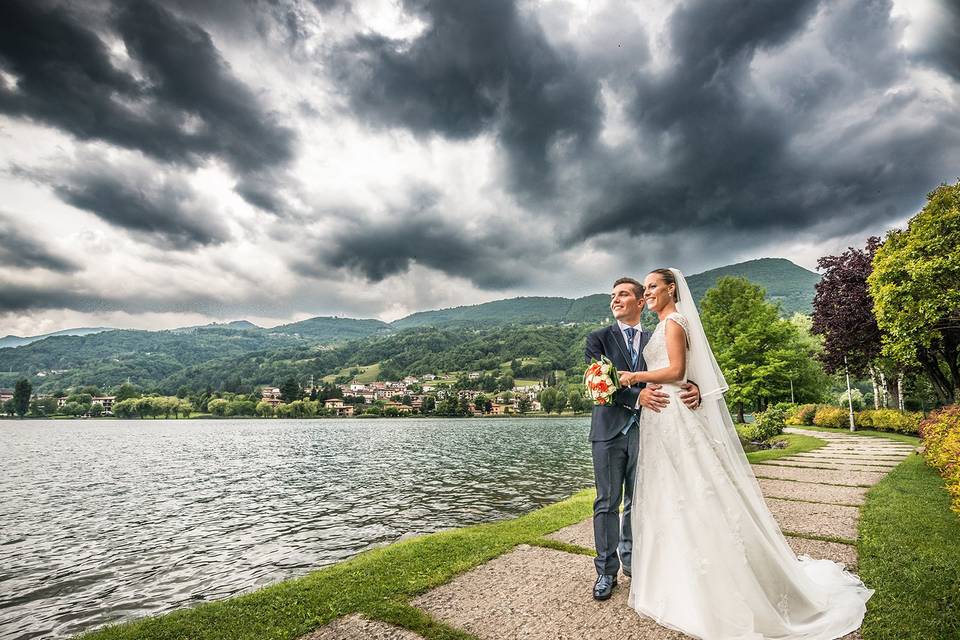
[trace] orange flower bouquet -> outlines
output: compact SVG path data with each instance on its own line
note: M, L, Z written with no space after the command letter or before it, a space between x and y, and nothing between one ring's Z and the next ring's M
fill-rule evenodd
M620 388L618 370L611 360L605 356L601 356L600 360L593 360L585 372L584 381L588 394L592 399L595 405L609 405Z

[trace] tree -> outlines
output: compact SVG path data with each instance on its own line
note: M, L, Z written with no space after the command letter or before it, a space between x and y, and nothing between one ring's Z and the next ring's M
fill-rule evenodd
M817 284L811 331L823 337L823 347L818 356L829 374L848 371L857 377L868 374L873 384L875 407L879 408L880 397L895 395L895 385L900 373L889 361L881 358L882 336L874 314L874 303L867 280L873 270L873 260L882 243L878 237L869 237L863 250L851 248L839 255L820 257L817 268L824 271L823 279Z
M140 396L140 390L134 385L129 383L125 383L120 385L115 394L115 402L120 402L132 398L136 398Z
M555 387L548 387L541 392L539 398L542 410L546 413L550 413L553 412L557 401L558 393Z
M553 409L558 415L561 414L566 407L568 402L568 398L566 394L562 391L558 389L554 403Z
M92 403L89 410L89 415L93 417L99 417L104 413L104 408L102 404L98 403Z
M530 411L531 407L531 401L525 394L518 399L517 404L517 409L520 414L523 415Z
M883 245L875 255L872 274L867 278L878 325L883 334L883 352L904 365L918 364L929 379L940 401L945 404L955 403L960 393L960 181L953 185L942 185L929 194L924 208L908 222L907 229L890 231Z
M435 396L428 395L423 398L421 408L421 412L425 414L434 412L436 408L436 400Z
M22 379L16 382L12 399L14 412L21 418L29 411L30 399L32 392L32 386L28 379Z
M301 390L299 385L295 378L291 377L285 380L280 386L281 397L283 401L289 403L300 399L301 395Z
M589 408L590 404L580 391L571 391L568 400L568 404L571 410L576 414L585 411Z
M765 300L763 289L743 278L723 277L718 280L716 286L708 290L700 303L701 319L715 356L729 386L727 400L735 406L739 422L743 422L745 405L752 405L758 408L776 399L789 399L789 381L800 377L806 362L811 357L801 349L802 342L797 328L789 322L780 318L777 306Z

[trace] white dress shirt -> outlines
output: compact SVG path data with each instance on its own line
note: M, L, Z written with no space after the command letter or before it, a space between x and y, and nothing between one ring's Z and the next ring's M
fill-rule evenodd
M639 358L639 351L641 340L641 336L642 328L640 323L632 326L636 331L634 335L632 348L634 353L637 353ZM618 320L617 321L623 337L625 346L628 347L628 354L629 352L629 341L626 334L626 329L632 327L625 323ZM640 410L639 396L634 409Z

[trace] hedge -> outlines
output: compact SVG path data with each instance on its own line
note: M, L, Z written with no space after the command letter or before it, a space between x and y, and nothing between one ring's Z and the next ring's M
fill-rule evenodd
M938 470L945 480L946 487L952 498L952 509L960 514L960 405L951 405L933 413L920 423L920 434L924 444L924 457L931 466Z

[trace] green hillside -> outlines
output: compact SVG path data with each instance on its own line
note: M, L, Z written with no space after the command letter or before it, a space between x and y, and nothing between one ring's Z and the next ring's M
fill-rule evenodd
M604 292L575 299L556 297L522 297L469 306L416 313L394 322L391 326L398 329L422 326L440 327L454 325L492 326L496 325L541 323L550 324L613 321L608 305L609 296ZM814 286L820 276L785 259L763 258L686 276L695 299L699 301L721 276L740 276L760 285L766 290L768 299L780 303L785 317L798 312L810 314L815 291Z
M417 313L390 324L377 320L319 317L267 329L242 321L163 331L110 330L85 336L52 336L21 347L0 349L0 387L11 387L18 378L29 377L38 391L45 392L90 384L106 388L128 380L145 387L171 393L182 386L198 388L276 383L288 376L321 378L341 371L345 366L380 364L377 373L391 378L399 374L465 370L493 370L514 359L531 365L522 375L537 377L540 369L565 369L580 361L583 335L594 325L612 320L605 292L574 299L555 297L524 297L450 309ZM723 275L743 276L765 288L770 299L780 302L785 315L810 311L818 275L782 259L760 259L689 276L688 281L697 300ZM539 325L574 324L544 331Z

